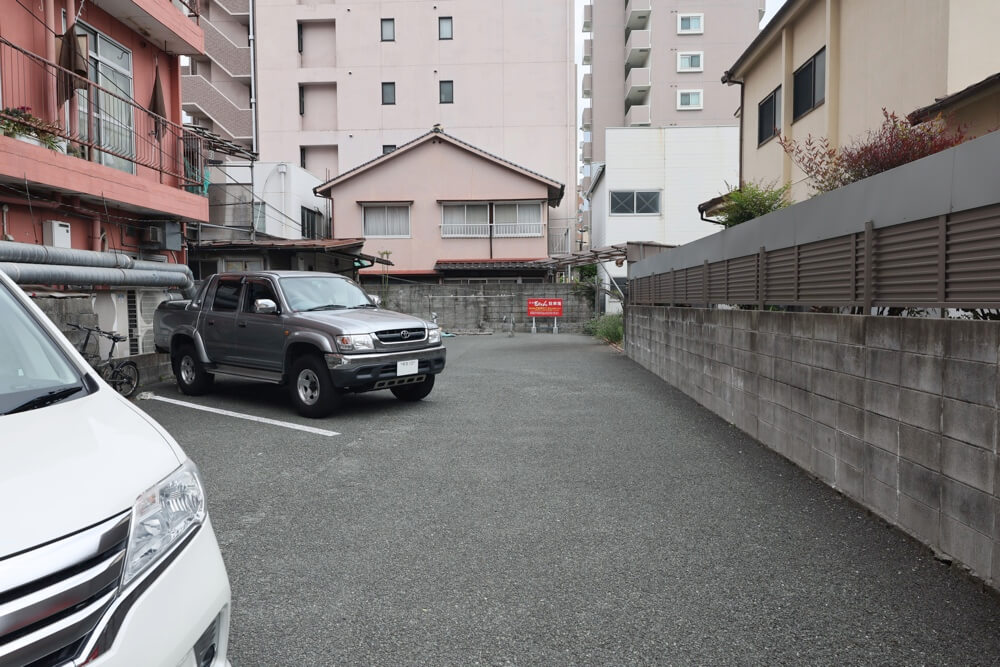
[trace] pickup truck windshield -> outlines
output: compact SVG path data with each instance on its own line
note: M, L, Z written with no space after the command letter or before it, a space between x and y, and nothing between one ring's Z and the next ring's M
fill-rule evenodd
M280 279L282 289L289 307L295 311L336 310L334 309L368 307L372 305L366 293L354 283L340 277L316 275L318 276L285 277Z
M0 415L42 407L49 404L83 394L80 374L68 361L54 342L15 298L6 286L0 285L0 351Z

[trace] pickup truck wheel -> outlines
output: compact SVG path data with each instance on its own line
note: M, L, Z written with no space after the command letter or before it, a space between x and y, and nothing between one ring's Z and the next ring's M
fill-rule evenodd
M413 402L421 400L430 394L433 388L435 379L435 375L428 375L424 381L417 383L391 387L390 390L398 399L408 402Z
M339 407L343 393L334 386L325 364L320 358L313 355L299 357L293 364L289 387L293 403L300 414L305 417L316 418L327 417Z
M182 345L172 357L172 367L180 391L187 395L201 395L209 392L214 380L214 376L207 372L195 353L193 346L189 345Z

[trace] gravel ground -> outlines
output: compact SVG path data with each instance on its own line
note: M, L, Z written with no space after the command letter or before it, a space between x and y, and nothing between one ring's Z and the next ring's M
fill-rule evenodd
M250 382L220 381L214 393L195 402L341 432L329 438L148 400L139 404L172 432L201 467L208 488L210 509L233 585L232 661L236 667L259 665L696 664L863 664L1000 665L1000 598L933 557L929 551L808 476L615 351L581 335L534 335L449 338L448 366L430 397L417 405L398 402L386 391L352 397L342 414L316 422L297 417L280 389ZM181 398L171 384L152 387L158 395Z

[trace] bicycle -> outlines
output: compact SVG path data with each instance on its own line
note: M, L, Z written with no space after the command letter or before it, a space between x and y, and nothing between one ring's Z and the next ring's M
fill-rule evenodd
M125 397L132 397L138 388L140 376L137 364L129 360L117 360L113 358L115 348L118 343L127 340L127 336L122 336L116 333L71 323L66 323L72 328L86 332L85 338L79 349L82 355L110 386ZM106 359L102 359L99 354L92 354L87 351L92 334L110 339L111 345Z

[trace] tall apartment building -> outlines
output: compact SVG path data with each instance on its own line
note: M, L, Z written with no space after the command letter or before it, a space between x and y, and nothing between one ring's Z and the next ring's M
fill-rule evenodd
M295 161L325 182L423 135L439 124L452 137L570 186L576 182L576 83L574 57L574 0L350 0L256 0L257 90L260 158L264 161ZM569 235L577 216L575 197L566 197L548 215L549 251L569 251ZM334 208L334 236L338 233Z
M740 54L758 32L758 24L764 10L764 0L597 0L584 6L583 31L589 36L584 40L583 63L591 68L583 77L583 96L592 100L581 116L585 139L581 145L584 166L580 189L588 203L582 224L588 228L593 248L631 241L650 241L677 246L718 230L718 226L701 220L696 205L738 181L738 128L739 92L720 83L729 61ZM625 277L626 269L609 262L604 268L616 281Z

